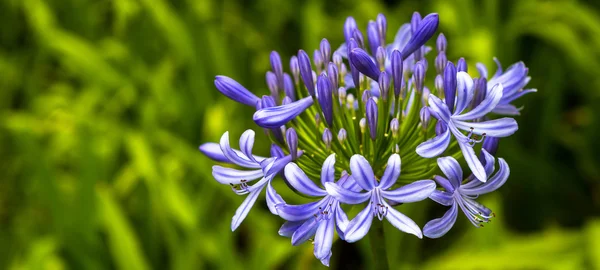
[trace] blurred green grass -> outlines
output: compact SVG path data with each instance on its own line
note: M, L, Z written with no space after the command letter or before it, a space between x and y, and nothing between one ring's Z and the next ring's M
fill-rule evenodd
M484 229L475 229L459 218L458 226L444 239L418 241L387 228L390 261L399 268L456 269L600 269L600 128L600 26L599 3L595 1L490 0L424 1L285 1L101 0L1 0L0 5L0 221L0 269L302 269L322 267L313 257L311 244L292 247L288 239L276 235L281 222L264 208L256 207L238 231L230 232L230 218L242 199L211 178L211 162L196 150L199 143L214 141L226 130L238 135L249 127L257 130L250 118L253 109L238 105L218 94L212 82L217 73L231 76L256 93L265 93L264 73L269 67L268 54L275 49L286 59L300 48L314 50L323 36L338 45L343 39L342 28L345 16L353 15L362 27L380 11L388 16L389 36L416 11L440 13L440 30L448 36L451 60L464 55L473 71L476 61L490 66L495 55L506 65L523 59L530 69L531 85L540 91L522 99L525 109L519 118L520 130L516 135L501 142L500 154L510 163L512 173L508 183L495 195L484 197L500 216ZM367 268L371 265L367 240L352 245L336 242L331 266L335 268ZM445 210L430 204L426 213L406 210L420 225ZM269 145L259 139L256 151L266 153Z

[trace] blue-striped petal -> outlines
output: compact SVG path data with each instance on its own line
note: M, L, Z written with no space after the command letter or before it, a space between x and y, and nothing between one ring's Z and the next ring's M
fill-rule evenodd
M286 203L285 202L282 198L275 190L272 186L270 180L267 185L266 192L266 202L268 207L272 214L277 215L278 215L277 207L275 206L282 204Z
M382 177L378 186L383 190L390 188L394 184L395 184L401 172L401 160L399 154L393 154L388 158L387 166Z
M313 181L309 179L303 171L294 163L290 163L284 168L284 173L289 184L300 193L310 196L319 197L328 195L326 191L318 187Z
M349 223L346 229L345 234L345 240L350 243L356 242L364 237L368 232L372 223L373 218L372 207L367 206L353 219Z
M450 132L448 128L446 128L443 133L431 139L420 144L416 149L417 154L423 157L428 158L432 158L438 156L444 152L447 148L449 144L450 140Z
M354 179L357 183L361 187L366 190L371 190L375 187L376 182L372 168L368 161L362 156L358 154L356 154L351 157L350 162L350 169Z
M436 185L434 181L430 180L419 180L401 187L397 189L393 190L382 190L381 193L383 197L389 200L400 203L407 203L420 201L428 198L435 189Z
M240 137L239 144L241 152L243 152L246 157L252 161L259 163L258 162L258 161L254 159L254 157L252 154L253 144L254 146L255 133L252 129L247 129Z
M457 217L458 211L456 203L453 203L450 209L440 218L434 219L430 221L425 225L423 229L423 233L426 237L431 238L437 238L441 237L447 233L453 226L456 221Z
M423 18L419 24L419 28L412 36L405 47L402 50L402 56L406 59L410 55L416 50L425 44L433 35L436 31L438 27L439 23L439 17L437 13L432 13Z
M452 196L453 194L449 192L438 190L434 190L430 196L429 198L438 203L445 206L450 206L453 202L453 198Z
M263 171L259 169L260 170L248 170L250 171L243 170L239 170L231 168L223 167L215 164L212 168L212 175L219 183L224 184L240 184L242 180L248 181L252 181L257 179L263 177Z
M484 116L493 110L497 106L501 99L502 95L503 88L501 84L497 84L489 90L486 96L482 102L476 107L470 111L466 113L459 115L451 116L455 120L460 120L464 121L477 119Z
M454 111L455 115L459 114L464 111L473 98L474 94L473 87L474 83L472 78L465 72L457 72L457 97L456 108Z
M280 204L276 206L278 215L284 219L290 221L298 221L303 220L310 219L314 218L314 215L319 213L319 207L323 208L327 205L328 200L323 199L323 200L318 201L300 205Z
M308 219L296 230L292 236L292 245L296 246L301 244L305 242L312 237L315 233L318 227L319 222L315 219Z
M515 133L518 129L518 125L515 119L511 118L501 118L499 119L490 120L482 122L467 122L455 120L453 122L455 126L466 131L470 131L473 127L473 133L476 134L481 135L485 133L487 136L498 137L506 137L511 135Z
M331 250L334 233L334 220L332 216L331 218L327 219L321 221L315 233L314 242L314 254L316 258L320 259L324 259L330 254Z
M244 158L237 154L231 147L229 143L229 133L225 132L222 136L220 140L220 145L223 155L232 163L243 167L250 168L261 168L260 164L257 163L248 159L249 158Z
M257 199L259 194L262 189L256 189L248 194L248 195L241 205L238 208L235 213L235 214L232 219L231 228L232 231L235 231L246 217Z
M278 232L279 235L281 236L288 237L292 237L292 236L296 230L302 226L305 221L304 220L302 221L286 221L280 228Z
M411 219L405 215L401 213L384 202L384 204L387 208L387 212L385 216L388 221L395 227L400 230L407 233L412 234L420 238L423 236L421 230L417 224Z
M429 102L430 111L440 120L444 122L449 122L450 120L451 114L447 104L443 103L441 99L440 99L434 95L429 95Z
M272 107L261 109L255 112L253 118L254 120L259 126L267 128L278 128L283 125L292 120L297 116L303 112L309 107L313 104L313 99L309 96L294 102L284 105Z
M500 187L505 183L508 178L510 174L510 170L507 164L504 159L500 158L498 159L500 167L497 173L493 176L485 183L477 187L473 188L461 188L461 193L467 195L472 195L474 196L487 193L494 191Z
M474 176L478 179L483 182L487 182L487 176L485 172L485 169L477 157L472 147L467 143L459 141L458 143L461 150L466 161Z
M452 185L454 189L458 188L460 186L463 179L463 172L461 167L457 160L450 156L446 157L442 157L437 159L438 166L446 176L449 181Z
M370 192L364 193L356 192L342 188L336 183L331 183L329 182L324 184L327 191L327 193L343 203L354 205L355 204L359 204L366 201L371 197Z
M324 162L322 167L321 174L321 182L324 187L326 182L334 182L335 178L335 170L334 166L336 161L335 156L335 154L331 154Z
M218 143L214 143L210 142L212 143L205 143L199 146L199 150L205 155L209 158L215 161L219 162L223 162L230 163L229 159L224 155Z

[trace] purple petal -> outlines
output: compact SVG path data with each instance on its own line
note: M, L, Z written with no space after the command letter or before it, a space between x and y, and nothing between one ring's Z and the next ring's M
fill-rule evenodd
M280 204L285 204L285 202L282 198L275 190L272 186L270 180L267 185L266 195L266 199L267 205L272 214L277 215L278 215L277 208L276 206Z
M453 194L449 192L437 190L434 190L430 196L429 198L438 203L445 206L450 206L453 202L453 198L452 196Z
M222 136L220 142L220 144L221 150L224 156L232 163L243 167L250 168L260 168L260 164L257 163L246 158L243 158L240 156L230 147L229 140L228 132L225 132Z
M438 27L439 21L439 17L437 13L432 13L423 18L419 24L418 30L415 32L413 34L407 45L402 49L402 54L405 59L416 50L425 44L434 34Z
M339 203L336 203L335 216L338 235L343 241L345 239L344 234L345 231L349 223L348 217L341 207Z
M365 75L376 81L377 81L380 74L380 71L377 65L373 60L369 54L360 48L352 49L350 54L351 64L359 71Z
M370 198L370 192L364 193L357 192L340 187L338 184L329 182L324 184L327 191L327 193L336 199L343 203L352 205L357 204L364 202Z
M288 221L299 221L309 219L315 219L314 215L319 214L319 207L324 208L328 200L323 199L323 200L318 201L300 205L280 204L276 206L278 215L284 219Z
M497 84L489 90L486 96L482 102L476 107L470 111L464 114L460 115L456 115L451 118L464 121L471 120L481 118L493 110L500 101L502 97L503 88L501 84Z
M334 221L333 217L329 217L331 218L321 221L316 231L314 239L314 254L316 258L321 259L326 258L331 252L331 250L335 226L334 225Z
M302 220L304 221L286 221L280 228L278 232L279 235L281 236L288 237L292 237L293 233L306 221Z
M274 142L272 145L271 143L270 153L271 157L281 158L285 156L285 153L284 153L282 148L276 144ZM290 130L292 129L294 128L290 128Z
M516 108L514 105L508 104L499 104L501 105L497 105L492 111L494 113L502 115L506 115L513 116L520 115L520 109Z
M344 233L345 235L345 241L352 243L357 241L363 238L368 232L370 228L373 218L372 207L367 206L353 219L349 223Z
M335 154L331 154L324 162L322 167L321 174L321 182L324 187L326 182L334 182L335 180L335 170L334 166L336 161L335 156Z
M459 141L458 143L465 159L474 176L481 181L484 182L487 180L487 176L485 173L485 169L481 163L478 159L472 147L473 146L471 146L464 142Z
M479 73L481 79L482 78L488 79L488 72L486 66L482 63L478 63L477 62L476 67Z
M474 196L487 193L494 191L499 188L505 183L508 178L510 174L510 170L507 164L504 159L500 158L498 159L500 167L497 173L493 176L485 183L475 188L468 188L470 189L465 188L461 189L461 193L467 195L472 195Z
M441 237L447 233L453 226L456 221L457 217L458 211L456 203L454 203L448 211L440 218L435 219L430 221L424 226L423 231L424 235L429 238L437 238Z
M253 119L259 126L267 128L278 128L283 125L290 121L303 112L309 107L313 104L313 100L310 96L299 100L286 105L281 105L279 106L261 109L254 113Z
M370 191L375 187L376 182L372 168L368 161L362 156L358 154L356 154L351 157L350 162L350 169L353 177L356 182L360 186L365 190Z
M222 184L239 184L242 180L251 181L263 177L263 171L259 169L260 170L255 170L247 171L230 168L223 167L215 164L212 168L212 174L215 179Z
M446 176L449 181L452 185L454 189L458 188L463 180L463 172L457 160L450 156L437 159L437 163L439 167Z
M223 94L229 98L233 100L249 106L255 107L256 103L260 101L260 99L236 81L228 77L219 75L216 78L214 82L217 89Z
M230 163L229 159L224 155L221 149L219 144L215 143L205 143L201 145L200 144L199 150L205 155L209 158L215 161L219 162L223 162Z
M383 197L389 200L400 203L407 203L420 201L428 198L435 189L436 185L434 181L430 180L419 180L401 187L397 189L393 190L382 190L381 193Z
M289 163L285 168L284 173L289 184L300 193L310 196L319 197L326 196L327 192L317 186L314 182L310 180L302 170L294 163Z
M451 115L450 110L447 105L443 103L441 99L440 99L434 95L429 95L429 107L431 111L429 112L433 112L434 116L439 119L445 122L449 122L450 120Z
M246 217L254 204L255 203L262 188L259 188L249 193L245 200L243 202L238 208L235 213L235 214L232 219L231 228L232 231L235 231Z
M498 137L506 137L511 135L518 130L518 125L515 119L511 118L501 118L499 119L490 120L482 122L466 122L457 120L453 122L455 126L466 131L473 129L473 133L476 134L481 135L485 133L487 136Z
M397 178L400 176L401 170L401 160L399 154L393 154L388 158L387 166L381 179L378 186L383 190L386 190L396 183Z
M244 132L240 137L239 143L240 149L244 154L247 157L252 161L258 163L258 162L254 157L252 154L252 150L254 143L255 136L255 132L254 131L249 129Z
M320 259L321 262L324 266L329 267L330 261L332 254L331 250L328 255L323 258Z
M387 208L387 213L385 217L393 226L402 231L417 236L418 238L422 238L422 234L421 230L417 224L411 219L405 215L396 210L384 202Z
M319 222L315 219L307 219L303 224L303 225L298 228L294 233L291 240L292 241L292 245L296 246L305 242L312 237L315 233L317 229Z
M417 154L421 156L426 158L430 158L438 156L444 152L447 148L449 144L450 140L450 132L448 128L446 128L443 133L427 141L420 144L416 149Z
M474 94L473 87L474 83L472 78L465 72L457 72L457 101L456 108L454 111L455 115L459 114L464 111L473 98Z
M517 99L526 94L531 93L537 92L537 89L526 89L528 90L524 90L518 91L513 94L507 95L505 90L503 97L501 101L501 103L508 103L513 101Z

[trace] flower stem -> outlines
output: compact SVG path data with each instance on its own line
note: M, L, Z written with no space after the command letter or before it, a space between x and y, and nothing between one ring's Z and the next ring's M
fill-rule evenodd
M370 229L369 236L370 242L373 255L374 263L374 269L379 270L388 270L389 268L387 255L385 245L385 241L383 227L383 222L379 222L375 220L372 224L371 231Z

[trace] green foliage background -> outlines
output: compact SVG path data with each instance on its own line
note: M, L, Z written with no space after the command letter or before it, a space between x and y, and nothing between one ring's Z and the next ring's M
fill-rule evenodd
M502 141L499 154L509 162L512 173L508 182L500 191L482 198L499 216L484 229L473 229L462 216L450 234L439 240L409 238L386 227L390 262L398 269L600 269L600 30L600 4L596 1L491 0L425 1L308 1L123 0L1 0L0 13L0 269L302 269L323 267L313 257L311 244L292 247L289 240L276 235L282 220L270 214L266 208L256 207L237 232L230 232L230 219L242 199L211 178L211 161L196 151L201 142L216 141L226 129L236 137L249 127L259 131L251 120L252 109L221 97L212 84L215 74L232 76L257 94L267 93L263 73L269 68L268 53L277 49L286 60L300 48L314 50L323 36L338 45L343 39L342 26L346 16L353 15L362 27L380 11L388 16L389 36L416 11L440 13L440 30L448 37L451 60L464 55L473 71L476 61L491 66L496 55L506 66L522 59L530 69L531 85L540 91L518 101L525 106L517 135ZM372 264L367 239L354 244L335 243L332 268L368 268ZM406 211L422 226L429 219L441 215L445 209L431 203L425 212ZM255 149L266 154L269 145L263 139Z

